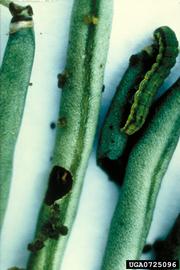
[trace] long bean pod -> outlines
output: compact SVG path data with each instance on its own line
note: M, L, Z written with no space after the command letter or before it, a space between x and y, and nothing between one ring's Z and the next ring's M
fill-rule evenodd
M122 192L113 217L110 230L109 237L102 268L104 270L122 270L126 268L126 260L137 259L140 257L151 222L153 214L154 208L160 185L178 141L180 133L180 77L175 84L171 88L162 98L160 103L154 110L144 128L144 132L130 154L125 175L125 181L122 190Z
M25 104L26 96L30 78L34 56L35 45L32 15L32 9L30 6L22 7L13 3L3 2L7 4L13 16L10 25L10 30L8 42L5 51L1 68L0 69L0 226L2 226L5 211L7 204L12 174L13 162L13 157L16 143L22 119Z
M112 17L112 0L75 0L73 8L68 51L67 56L67 63L64 72L59 75L59 86L63 88L62 92L59 118L57 131L57 135L48 187L44 202L40 213L36 236L34 242L28 245L28 249L32 252L27 268L31 270L55 270L59 269L67 240L76 214L79 199L82 185L96 129L102 89L103 83L103 77L108 48Z

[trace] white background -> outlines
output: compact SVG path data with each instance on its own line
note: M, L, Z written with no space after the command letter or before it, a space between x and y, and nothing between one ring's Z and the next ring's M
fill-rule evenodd
M6 270L11 266L25 267L28 256L26 246L33 238L38 212L46 187L47 179L55 136L55 130L50 130L50 123L57 120L59 107L60 91L57 87L57 74L62 71L65 63L69 24L73 0L41 1L24 2L33 5L36 39L36 52L31 81L33 85L29 87L25 110L21 129L16 148L11 192L7 213L2 234L1 251L1 270ZM110 44L105 76L105 90L103 94L99 125L100 126L112 96L119 81L128 64L128 60L130 56L152 42L152 33L158 26L168 25L175 31L180 42L180 1L176 0L114 0L114 14ZM119 195L118 187L108 180L107 176L96 166L94 146L87 171L77 216L68 245L61 270L99 270L106 242L111 217ZM180 209L180 172L179 168L180 152L180 143L175 152L167 173L164 178L157 202L153 221L147 243L152 243L155 239L165 236L172 225ZM8 10L1 7L1 61L8 36L8 26L11 17ZM178 58L177 64L161 90L165 90L179 76L180 58Z

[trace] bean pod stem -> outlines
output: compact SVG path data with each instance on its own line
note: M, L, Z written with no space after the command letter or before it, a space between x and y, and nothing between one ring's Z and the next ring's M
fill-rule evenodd
M68 51L67 56L67 63L64 72L58 76L59 80L59 86L63 88L62 92L59 119L57 127L57 135L48 187L44 202L40 213L35 241L27 246L32 253L26 269L33 270L58 270L60 266L68 237L75 217L84 177L95 134L98 117L103 81L104 69L107 56L112 17L112 0L75 0L73 8Z
M32 9L30 6L22 7L11 2L9 8L13 16L10 26L10 32L8 41L0 70L0 135L1 133L0 142L0 226L2 226L6 207L7 205L13 166L13 157L16 143L22 119L25 104L26 96L30 78L34 56L35 45L32 15Z
M102 268L102 270L121 270L126 268L126 259L133 260L139 259L149 230L152 219L155 203L161 183L161 181L165 173L178 141L180 133L180 79L179 79L164 96L161 101L155 109L144 128L144 132L132 151L129 157L128 164L126 169L125 180L120 198L118 203L112 220L109 236Z

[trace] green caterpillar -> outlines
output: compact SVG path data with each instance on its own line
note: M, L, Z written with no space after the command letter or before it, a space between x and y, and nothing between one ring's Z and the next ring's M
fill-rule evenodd
M27 91L29 83L34 56L35 45L32 15L32 8L29 6L25 7L21 7L13 3L9 3L9 8L13 16L10 26L10 32L9 37L0 71L0 135L1 133L0 142L0 214L0 227L2 225L9 193L11 176L12 176L13 158L16 142L20 127L24 108Z
M133 260L139 259L149 230L158 193L162 180L174 151L178 141L180 133L180 77L175 84L171 88L161 99L152 111L150 116L143 129L143 133L131 152L129 158L126 170L124 182L121 195L112 220L109 236L102 268L102 270L120 270L126 268L126 259Z
M174 65L176 61L176 58L178 54L178 42L175 34L168 26L164 26L155 30L154 35L156 43L155 44L158 48L158 53L156 58L156 62L152 65L151 69L146 73L143 79L140 83L137 91L134 96L134 101L131 107L130 113L126 122L124 126L121 130L130 135L134 133L141 128L144 123L148 113L153 100L153 98L159 88L162 84L164 80L169 74L171 69Z
M129 65L117 89L110 106L107 114L102 128L98 145L97 154L97 161L98 165L102 167L108 174L113 180L120 182L123 177L123 168L125 168L125 161L131 147L130 146L134 140L134 136L128 136L125 132L120 131L119 126L123 124L129 112L129 107L134 94L136 90L136 85L138 85L146 73L150 68L155 60L155 50L153 46L145 48L139 53L131 56L129 61Z
M61 99L60 113L57 128L57 134L48 186L47 191L40 214L35 239L32 243L28 245L28 249L32 252L27 267L30 270L58 270L60 266L66 245L76 213L84 177L95 134L99 110L102 91L104 70L107 56L112 17L113 0L75 0L72 12L72 18L70 32L70 37L65 70L62 74L58 75L58 83L59 87L63 88ZM87 20L87 17L93 19Z

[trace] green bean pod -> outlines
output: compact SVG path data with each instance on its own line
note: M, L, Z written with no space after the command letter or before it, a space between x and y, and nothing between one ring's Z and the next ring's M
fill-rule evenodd
M180 214L179 214L170 232L166 238L165 240L159 240L155 242L154 247L157 261L158 260L179 260L179 264L180 262Z
M58 270L60 266L68 237L76 214L81 190L85 173L95 134L98 117L103 81L104 69L106 61L111 27L113 0L75 0L72 12L72 16L69 45L67 55L67 63L64 72L59 75L59 86L63 88L62 92L59 119L57 127L57 134L50 176L47 191L40 214L39 219L36 236L34 242L28 245L28 249L32 252L27 268L31 270Z
M162 179L165 173L178 141L180 133L180 77L175 84L171 88L163 97L151 114L143 130L143 134L130 153L125 175L125 180L120 198L115 211L110 228L109 237L103 263L102 270L121 270L126 269L126 260L134 260L139 259L150 227L156 200Z
M13 164L13 158L15 147L21 124L30 77L32 68L35 46L33 25L32 16L32 8L29 6L25 7L21 7L15 4L10 3L9 8L13 16L10 25L10 31L8 40L3 59L2 65L0 69L0 227L2 225L7 204L12 174Z

